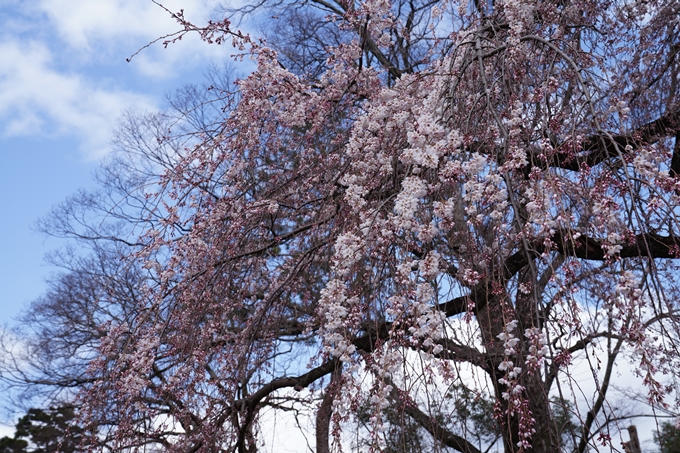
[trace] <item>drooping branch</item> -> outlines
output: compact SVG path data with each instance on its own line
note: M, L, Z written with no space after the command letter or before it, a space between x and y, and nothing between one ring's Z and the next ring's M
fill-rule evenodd
M675 140L674 149L671 162L669 174L671 176L676 176L680 175L680 131L675 136Z
M680 111L674 111L643 125L628 134L595 134L588 137L580 143L566 142L560 145L557 149L568 150L581 149L575 153L566 152L556 155L550 164L551 166L574 171L580 171L582 163L592 167L612 158L616 158L629 152L634 151L644 144L652 144L666 137L675 135L680 129ZM680 150L677 145L673 156L673 162L680 162L680 156L676 155ZM626 146L630 146L630 151L626 151Z
M390 396L403 411L412 418L422 427L430 433L433 437L447 446L463 453L483 453L466 439L451 432L439 423L435 418L430 416L418 408L416 403L405 393L397 389L393 382L389 382L392 386L392 390Z
M653 259L662 258L680 258L678 247L680 246L680 238L672 235L664 236L654 233L642 233L637 235L629 241L622 244L620 250L616 255L622 258L649 258ZM556 232L551 239L556 245L556 250L565 255L582 259L602 261L613 258L614 255L609 254L607 249L608 245L605 240L595 238L585 235L581 235L574 239L574 233ZM543 244L536 246L537 251L543 251Z
M375 57L383 68L387 70L391 77L395 80L402 76L402 71L387 57L367 31L367 27L359 25L354 27L356 32L360 37L362 50L367 51ZM336 6L324 0L312 0L312 2L318 5L325 10L331 11L340 17L343 17L354 12L352 7L349 9L341 2ZM368 17L367 21L371 19Z
M245 407L253 409L267 396L277 390L284 388L294 388L298 390L305 388L320 378L333 372L338 365L338 360L330 360L306 373L296 377L285 377L274 379L246 398L241 399L234 402L233 407L237 409Z
M595 340L602 338L621 340L620 336L608 331L602 332L595 332L585 336L577 341L571 346L563 350L572 355L579 351L583 350ZM553 383L558 376L558 372L560 371L560 363L556 361L552 361L549 366L549 370L546 377L546 388L551 389Z
M625 258L680 259L680 237L673 235L664 236L654 233L641 233L620 245L621 249L616 254L610 254L608 248L612 246L602 238L595 238L582 234L577 235L573 232L556 231L550 239L554 244L554 250L566 256L589 260L602 261L616 257ZM504 267L505 278L509 279L522 268L527 265L527 255L534 258L539 256L547 250L544 242L533 243L533 249L526 251L520 250L506 259Z
M480 309L489 301L487 299L489 296L486 290L487 282L485 280L476 285L468 295L456 297L438 305L439 310L445 313L446 317L450 317L465 313L471 308L472 313L476 313Z
M363 335L354 339L352 343L357 349L357 350L369 353L373 352L374 346L378 340L385 340L389 338L390 334L390 329L391 323L387 322L383 322L376 328L367 330L367 332Z
M587 415L583 428L583 433L578 446L578 452L583 453L587 446L590 436L591 428L606 399L607 390L610 384L611 377L614 366L615 360L621 348L623 341L618 339L613 349L609 352L607 364L603 380L603 382L598 390L598 396L593 406Z
M320 378L333 372L338 366L338 360L330 360L302 375L295 377L284 377L273 380L263 386L254 393L245 398L234 401L230 406L219 418L218 424L221 425L229 418L233 418L240 412L244 414L238 430L239 434L238 444L242 444L245 436L255 417L258 406L262 400L277 390L284 388L292 388L299 390L308 386Z
M455 316L466 312L470 310L475 313L486 305L493 296L490 294L489 289L491 285L491 278L486 278L481 281L471 288L470 294L456 297L438 305L439 310L443 311L447 317ZM540 256L542 251L537 248L532 250L520 250L505 259L501 273L496 278L498 283L502 285L528 264L528 259Z
M475 348L457 343L452 340L447 338L444 338L437 341L438 344L444 347L444 350L436 356L443 359L469 363L482 369L488 373L491 369L491 366L486 355Z

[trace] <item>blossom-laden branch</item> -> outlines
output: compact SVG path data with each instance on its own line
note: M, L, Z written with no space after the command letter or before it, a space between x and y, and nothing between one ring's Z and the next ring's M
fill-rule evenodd
M232 38L239 51L250 52L258 69L236 83L237 94L200 128L204 104L183 110L196 116L157 126L152 147L132 130L125 144L159 158L139 171L162 170L155 180L128 188L142 202L130 243L126 263L143 263L144 278L136 310L108 324L90 368L94 380L85 397L103 414L110 400L124 421L115 427L121 449L141 442L143 427L153 425L160 413L190 429L172 439L175 451L247 450L257 445L257 418L275 393L283 389L302 389L335 373L321 400L307 401L316 410L318 450L327 452L331 419L339 439L368 391L373 411L368 432L373 450L380 449L381 412L391 397L437 441L463 452L477 452L476 447L415 407L419 390L397 394L390 382L405 382L415 356L422 386L451 385L462 376L453 371L459 363L470 364L492 388L505 452L551 452L563 449L549 399L557 374L573 371L570 355L587 354L586 344L615 339L639 361L652 404L661 404L676 388L662 386L654 377L680 364L678 319L658 315L677 312L678 204L678 121L675 67L669 46L677 40L675 6L661 0L625 5L586 0L571 2L504 1L452 11L451 6L429 1L371 0L352 2L315 1L283 8L282 14L315 4L333 19L304 16L319 29L289 29L288 38L300 31L306 49L278 43L282 54L233 30L228 20L197 27L175 13L183 33L198 32L207 43ZM606 402L607 387L601 386L596 405L586 417L585 440ZM302 373L300 357L315 359L316 368ZM659 340L650 334L652 318L662 334ZM375 377L369 391L363 383L368 373ZM289 66L281 60L310 57ZM460 325L468 330L464 340L457 337Z

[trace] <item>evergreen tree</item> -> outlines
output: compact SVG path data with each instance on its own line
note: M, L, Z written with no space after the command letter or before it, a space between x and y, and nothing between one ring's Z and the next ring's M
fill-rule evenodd
M23 453L27 451L28 444L25 440L4 436L6 437L0 438L0 453Z
M660 431L654 431L654 440L660 447L660 453L680 453L680 430L671 423L667 422L661 423Z
M4 437L0 440L0 453L50 453L58 451L62 453L73 453L78 451L81 444L83 429L74 423L75 413L73 406L62 406L45 410L41 409L30 409L17 423L14 438Z

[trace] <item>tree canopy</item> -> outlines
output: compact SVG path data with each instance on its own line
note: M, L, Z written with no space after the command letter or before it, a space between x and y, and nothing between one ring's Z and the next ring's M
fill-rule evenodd
M0 439L0 452L5 453L74 453L78 451L84 451L80 448L83 441L83 430L75 422L75 411L73 407L63 406L45 410L32 408L28 410L27 414L20 418L16 425L16 429L14 438L4 437Z
M294 417L320 453L342 449L482 452L495 442L506 452L585 451L597 445L616 447L619 415L610 397L617 361L632 361L652 410L678 415L680 202L680 3L674 0L604 2L597 0L538 1L312 0L308 2L266 0L231 11L230 19L196 26L175 12L183 33L198 32L208 44L233 44L236 52L258 63L251 75L234 81L218 72L206 86L180 89L166 114L126 115L115 141L118 152L102 170L99 194L77 194L44 222L47 230L91 245L98 271L88 274L76 254L65 261L78 264L55 282L53 297L71 288L93 288L76 324L89 323L86 352L78 357L83 420L108 429L92 443L119 451L146 445L160 445L169 452L258 451L276 417ZM261 11L276 15L266 41L232 28L238 17ZM493 419L475 418L476 406L491 398ZM58 306L50 296L40 306Z
M672 424L668 422L665 422L661 424L659 431L655 431L654 440L659 444L661 453L675 453L680 452L680 430Z

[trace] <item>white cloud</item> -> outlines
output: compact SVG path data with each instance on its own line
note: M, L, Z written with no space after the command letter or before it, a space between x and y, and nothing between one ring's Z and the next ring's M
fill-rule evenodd
M12 437L14 436L15 428L10 426L4 425L0 425L0 437Z
M67 73L56 70L53 56L48 48L41 42L19 42L11 41L0 41L0 52L5 63L0 66L0 129L5 136L55 135L72 135L77 137L81 144L81 148L89 158L95 158L104 154L117 118L123 110L130 108L153 109L155 102L148 96L116 88L106 89L76 73Z
M150 1L130 0L38 0L38 8L47 16L61 38L73 47L82 50L93 50L93 43L105 42L115 46L119 40L127 40L131 38L142 38L151 40L178 29L178 25L162 8ZM175 12L183 8L188 19L199 23L208 17L215 3L198 0L171 0L160 2L169 10Z
M161 2L167 11L151 1L129 0L38 0L37 10L47 18L56 35L67 45L77 58L84 59L116 58L121 59L129 57L144 46L157 39L181 30L181 26L168 12L179 12L182 8L186 19L198 25L204 24L219 4L217 0L170 0ZM141 52L133 61L132 67L148 77L170 78L176 76L179 68L191 68L212 59L225 59L231 50L220 46L210 46L202 42L196 34L189 34L180 41L165 49L161 41Z
M162 8L149 0L0 0L9 13L0 20L0 52L4 61L0 68L0 135L10 136L51 135L74 136L87 157L95 158L104 154L118 117L124 109L153 110L160 101L159 82L185 75L199 76L210 61L225 61L234 50L229 46L206 45L195 33L185 36L182 40L165 48L161 42L145 49L135 57L130 65L125 65L125 59L153 40L181 29L180 25ZM203 25L220 4L219 0L163 0L162 4L170 11L176 12L183 8L186 19ZM148 93L149 82L154 85L155 93Z

